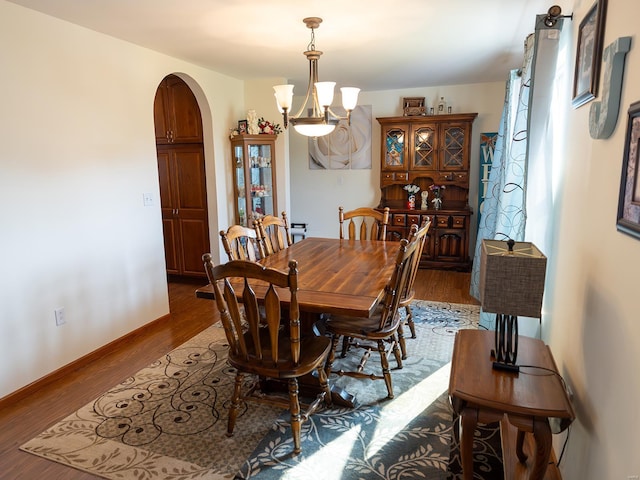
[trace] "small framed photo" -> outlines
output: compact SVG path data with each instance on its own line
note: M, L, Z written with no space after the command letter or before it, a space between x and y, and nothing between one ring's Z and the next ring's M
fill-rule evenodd
M623 160L619 197L617 219L617 230L640 239L640 188L639 171L640 133L640 101L632 104L628 111L628 120Z
M597 97L602 54L606 12L606 0L597 0L579 25L574 78L572 106L576 109Z
M248 130L248 124L247 120L242 120L238 121L238 132L241 134L246 134Z

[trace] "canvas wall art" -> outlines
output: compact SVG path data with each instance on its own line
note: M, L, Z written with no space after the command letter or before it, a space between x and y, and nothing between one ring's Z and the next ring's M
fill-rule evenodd
M356 106L351 115L351 125L349 126L347 120L340 120L334 131L330 134L320 137L309 137L309 168L313 170L358 169L372 169L371 145L372 125L372 105ZM346 113L342 107L332 108L338 116L346 116Z

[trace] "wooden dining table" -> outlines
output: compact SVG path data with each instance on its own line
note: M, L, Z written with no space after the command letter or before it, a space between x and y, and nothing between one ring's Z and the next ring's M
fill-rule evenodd
M298 300L302 330L317 335L322 333L322 315L344 315L356 317L369 317L384 296L384 290L392 275L399 246L398 242L321 238L307 237L285 249L258 261L265 266L286 271L290 260L296 260L298 264ZM355 397L343 389L332 386L332 398L334 403L350 407L355 405ZM318 387L317 379L313 378L300 384L301 393L307 392L314 394ZM196 290L196 296L200 298L215 299L211 284ZM286 289L280 289L279 294L283 303L287 302L289 293ZM259 287L254 285L254 291L260 296Z
M298 300L300 312L310 314L330 314L360 317L367 317L371 315L384 294L384 289L392 274L399 243L394 242L321 238L308 237L282 250L259 261L264 266L286 271L290 260L296 260L298 264ZM213 299L213 289L210 284L197 290L196 295L201 298ZM283 290L285 301L287 296Z

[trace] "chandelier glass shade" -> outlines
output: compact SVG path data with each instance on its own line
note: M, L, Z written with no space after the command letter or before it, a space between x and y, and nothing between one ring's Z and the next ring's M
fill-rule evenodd
M274 86L276 102L279 110L283 115L283 122L286 129L290 122L297 132L303 135L314 137L327 135L332 132L340 119L347 119L350 123L351 111L356 108L359 89L354 87L341 87L343 109L346 111L346 117L341 117L335 114L330 108L333 101L335 82L319 82L318 77L318 61L323 52L315 50L315 36L314 31L323 20L318 17L309 17L302 20L311 31L311 40L304 54L309 62L309 81L304 102L295 115L290 115L293 98L294 85L280 85ZM306 112L308 116L301 116Z

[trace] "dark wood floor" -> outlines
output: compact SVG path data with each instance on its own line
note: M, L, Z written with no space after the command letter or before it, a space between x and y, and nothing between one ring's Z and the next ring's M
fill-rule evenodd
M194 290L205 282L192 283L169 283L170 315L167 319L155 322L115 349L107 352L97 360L70 373L62 380L42 387L38 391L0 409L0 479L44 479L48 480L93 479L99 478L20 451L19 446L112 387L195 335L217 320L214 302L195 298ZM470 275L466 273L431 270L420 270L416 282L417 298L444 302L477 304L476 300L468 295Z

